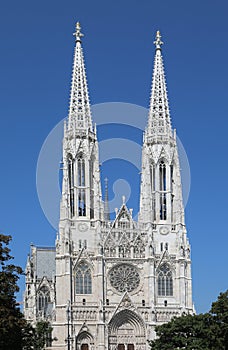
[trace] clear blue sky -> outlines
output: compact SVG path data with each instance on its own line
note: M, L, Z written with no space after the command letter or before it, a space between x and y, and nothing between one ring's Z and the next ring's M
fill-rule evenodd
M0 17L0 40L1 44L0 65L0 115L1 121L0 138L1 171L0 192L0 231L13 236L12 248L16 263L24 267L31 242L38 245L54 245L55 231L46 220L39 203L36 191L36 162L42 144L47 135L60 120L67 116L72 65L74 23L80 20L85 36L83 40L90 94L92 104L116 101L134 103L148 108L154 51L153 42L156 30L160 29L165 43L163 50L173 127L175 127L188 155L192 180L190 197L186 210L186 222L192 250L193 298L198 312L206 312L219 293L227 289L227 258L228 232L227 223L228 171L227 160L228 138L228 40L227 1L183 1L178 0L106 1L56 1L13 1L2 3ZM23 289L23 278L20 284Z

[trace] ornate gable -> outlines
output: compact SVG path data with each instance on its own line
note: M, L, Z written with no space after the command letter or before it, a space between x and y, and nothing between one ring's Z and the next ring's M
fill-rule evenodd
M133 303L128 293L129 292L125 292L119 303L119 304L116 309L113 315L113 316L119 312L123 310L127 310L126 309L136 312L137 312L137 308L136 307Z
M125 199L123 196L123 203L118 213L117 214L112 226L113 229L113 227L125 229L126 228L134 228L135 225L134 224L131 213L128 209L125 203Z
M160 269L159 268L162 264L167 263L170 267L171 268L173 269L174 268L173 261L171 258L169 253L168 250L165 250L160 258L157 263L156 269Z
M78 256L74 261L73 263L73 267L74 269L77 268L77 264L78 265L83 262L84 262L89 265L89 266L93 268L94 266L94 264L87 250L88 249L83 248Z
M170 165L172 161L174 156L174 152L173 148L169 145L157 144L156 144L150 147L150 155L152 158L155 164L157 164L160 159L164 158Z

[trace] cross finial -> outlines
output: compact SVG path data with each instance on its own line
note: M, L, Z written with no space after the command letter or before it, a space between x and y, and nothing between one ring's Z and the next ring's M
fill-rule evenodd
M154 43L156 47L156 49L161 49L161 45L163 45L163 42L161 40L161 36L160 31L157 31L156 36L156 41L155 39Z
M81 42L81 37L85 36L83 35L85 34L81 33L81 27L79 22L77 22L76 25L76 30L74 34L73 34L76 38L76 42L79 42L77 41Z

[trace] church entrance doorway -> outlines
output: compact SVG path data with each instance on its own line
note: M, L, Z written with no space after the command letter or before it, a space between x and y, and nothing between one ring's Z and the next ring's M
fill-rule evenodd
M133 311L128 309L125 309L116 314L111 320L109 324L109 350L146 350L145 327L144 323L140 316Z
M89 350L89 348L88 344L82 344L81 346L81 350Z
M120 350L134 350L134 344L118 344L117 349Z
M81 330L75 339L75 350L94 350L94 341L93 337L89 331L88 333L88 329L85 325L84 329Z
M118 344L118 350L125 350L125 348L124 344Z

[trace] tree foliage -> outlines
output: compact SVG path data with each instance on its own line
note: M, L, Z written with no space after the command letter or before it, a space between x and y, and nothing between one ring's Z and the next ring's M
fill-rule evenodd
M50 345L54 339L53 340L51 336L52 328L49 323L49 322L41 320L42 321L37 322L36 326L34 330L34 337L33 335L34 343L33 341L34 346L34 350L41 350L46 346L44 345L51 346Z
M225 292L220 294L218 297L217 301L212 303L212 306L210 312L213 316L215 321L219 328L218 337L220 337L220 339L222 339L224 346L222 349L228 350L228 290Z
M51 334L52 329L47 321L39 321L34 328L25 320L23 315L20 310L19 305L17 302L15 293L19 291L19 288L17 284L19 278L23 271L22 271L21 267L12 264L13 257L10 254L9 244L11 240L11 236L0 234L0 350L42 350L48 342L52 341Z
M150 341L151 350L175 350L179 349L194 350L228 350L228 291L220 294L217 301L212 304L212 307L209 313L194 315L184 315L180 317L174 317L170 322L156 327L155 330L157 335L157 339L153 341Z
M11 236L0 234L0 349L13 349L17 350L22 348L22 333L26 323L20 310L19 306L16 301L15 293L19 291L19 286L18 288L17 282L21 273L22 273L22 269L18 266L13 265L10 261L14 258L10 254L10 250L8 247L9 243L11 240Z

